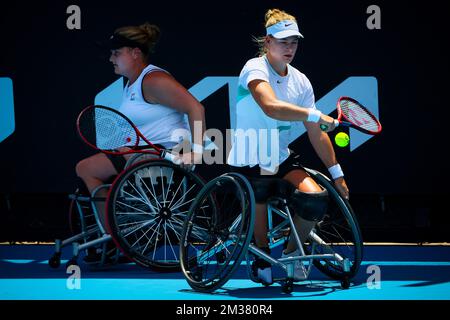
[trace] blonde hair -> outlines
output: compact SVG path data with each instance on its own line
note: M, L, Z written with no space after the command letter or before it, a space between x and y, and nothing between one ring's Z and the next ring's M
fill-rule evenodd
M286 20L291 20L297 23L297 21L295 17L282 10L274 8L275 9L269 9L265 14L265 25L264 23L265 28L267 28L281 21ZM266 36L262 36L260 37L253 37L253 41L257 44L259 50L258 51L258 56L262 56L267 53L267 49L265 45L266 40Z
M118 34L139 44L145 60L148 62L149 54L154 52L154 48L159 39L160 35L160 30L158 26L146 22L138 26L127 26L116 29L114 33Z

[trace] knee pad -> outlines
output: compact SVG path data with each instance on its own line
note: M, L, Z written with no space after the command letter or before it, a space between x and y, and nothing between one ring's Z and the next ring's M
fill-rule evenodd
M296 214L302 218L309 221L320 221L326 213L328 206L328 193L326 189L320 192L308 193L302 192L298 190L295 190L290 197L288 202L289 204L289 208Z
M273 192L273 183L270 183L270 180L262 178L253 178L253 177L249 179L250 183L254 192L255 199L257 203L265 203L269 197Z

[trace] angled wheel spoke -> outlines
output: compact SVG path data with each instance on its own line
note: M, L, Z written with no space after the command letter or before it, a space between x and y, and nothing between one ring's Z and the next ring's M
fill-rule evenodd
M155 208L152 204L149 198L147 197L146 196L147 201L154 211L157 211L161 207L157 198L156 195L152 181L151 177L150 180L150 181L153 190L150 190L150 189L145 181L142 177L141 175L137 175L141 182L143 184L147 191L155 201L158 208ZM143 193L145 194L145 192L143 189Z
M138 243L139 243L142 238L147 236L147 233L151 231L152 230L156 230L152 227L154 226L152 226L148 228L149 229L144 232L143 233L131 246L132 247L133 247ZM149 241L151 241L150 239Z
M162 171L162 167L160 167L160 172L161 190L163 201L163 205L167 204L166 203L166 195L164 191L165 191L164 180L164 176Z
M171 206L173 201L176 197L181 187L181 186L185 180L186 178L186 177L185 175L181 181L180 181L176 190L168 206L170 208L172 208L172 206Z
M176 229L181 230L182 226L183 226L182 224L177 228L173 225L171 221L169 220L168 222L170 225L171 230L173 231L177 238L180 243L181 239L181 233Z
M165 237L166 237L170 248L175 259L175 261L178 261L177 256L175 252L171 241L170 240L169 233L167 231L167 224L166 221L164 225ZM164 249L164 255L165 259L163 260L167 261L166 251L167 244Z
M169 208L170 206L171 210L175 210L182 206L195 200L195 195L188 201L181 204L179 203L181 202L185 199L187 194L191 191L198 185L194 184L187 190L171 207L172 200L169 205Z

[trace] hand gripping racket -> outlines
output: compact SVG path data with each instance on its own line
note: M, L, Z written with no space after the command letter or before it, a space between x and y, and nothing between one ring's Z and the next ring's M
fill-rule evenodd
M175 162L175 156L167 151L152 144L137 128L130 119L116 110L108 107L97 105L93 105L87 107L81 111L77 119L77 129L80 136L85 143L91 147L107 154L120 155L135 153L144 153L153 154L170 161ZM141 138L147 145L140 145ZM130 148L125 150L122 148Z
M337 106L338 117L335 121L335 126L344 126L353 128L367 134L376 135L380 133L382 129L381 123L378 120L370 111L357 101L349 97L340 97L338 101ZM321 123L320 128L326 132L327 126Z

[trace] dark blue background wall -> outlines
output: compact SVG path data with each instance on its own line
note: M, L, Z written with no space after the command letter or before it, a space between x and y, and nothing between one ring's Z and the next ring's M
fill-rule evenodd
M387 221L411 219L411 225L422 219L428 227L434 212L431 205L449 193L447 157L443 155L448 145L446 139L449 120L446 112L449 63L444 47L449 38L445 9L436 1L419 4L408 1L342 1L185 1L181 3L169 1L42 1L24 4L20 2L0 5L0 76L13 79L16 129L14 133L0 144L0 188L2 213L15 211L28 212L32 219L39 210L48 217L50 210L42 209L48 204L37 205L44 197L51 203L54 195L64 195L73 189L75 163L93 152L76 137L75 118L83 107L93 103L96 94L118 78L114 73L107 56L97 50L94 43L105 38L117 27L149 21L160 26L163 34L151 62L167 69L188 89L206 76L237 76L244 63L257 53L250 37L264 35L263 16L268 8L279 7L296 16L305 39L301 41L294 65L310 78L317 100L349 76L375 76L378 81L379 110L384 132L351 153L348 149L336 150L355 200L381 214L374 227L388 227ZM228 91L224 87L204 101L208 127L228 128ZM294 143L308 166L324 169L304 136ZM66 8L73 3L81 8L81 30L68 30L66 26ZM376 3L381 9L381 30L368 30L366 7ZM392 216L382 204L382 199L395 199L390 207L406 208L403 219L399 209ZM204 175L213 177L225 169L215 167L202 170ZM16 206L31 197L36 204L33 208ZM14 222L30 219L14 213Z

